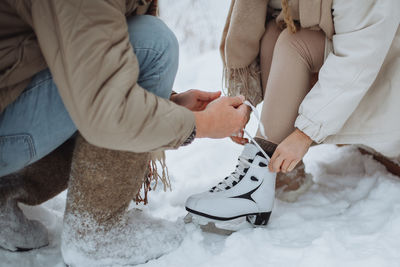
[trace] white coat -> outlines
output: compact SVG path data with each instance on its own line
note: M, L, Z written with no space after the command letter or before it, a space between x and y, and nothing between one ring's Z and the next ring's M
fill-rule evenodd
M294 125L318 143L349 144L364 144L389 157L393 158L400 156L400 6L400 0L333 0L333 16L335 32L331 43L326 46L331 48L324 64L319 72L319 80L303 101L299 109L299 115Z

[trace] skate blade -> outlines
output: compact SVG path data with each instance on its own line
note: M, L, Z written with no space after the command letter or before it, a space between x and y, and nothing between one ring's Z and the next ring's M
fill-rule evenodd
M199 226L202 231L215 234L228 236L237 231L245 229L251 229L255 227L246 221L246 217L243 217L227 221L219 221L204 217L194 214L189 213L185 216L184 221L186 223L192 223Z

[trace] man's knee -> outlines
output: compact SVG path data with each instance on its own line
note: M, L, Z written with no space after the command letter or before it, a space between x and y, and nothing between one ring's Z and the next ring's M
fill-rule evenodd
M135 49L153 49L159 54L167 60L174 63L178 61L179 51L179 46L178 41L175 35L162 20L154 16L146 15L142 15L140 16L136 16L128 19L128 25L131 43Z
M128 19L128 24L130 39L132 45L139 63L140 73L138 81L142 87L158 96L168 99L171 93L174 79L177 72L179 61L179 49L178 42L173 32L159 18L152 16L144 15L142 16L135 16Z

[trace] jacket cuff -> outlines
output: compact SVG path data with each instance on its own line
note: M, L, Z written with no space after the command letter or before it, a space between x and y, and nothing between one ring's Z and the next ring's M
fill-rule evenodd
M190 135L181 146L186 146L192 143L194 140L196 136L196 126L195 126L191 134Z
M297 118L295 122L295 127L302 131L303 132L308 136L315 142L317 143L321 143L325 140L327 136L324 131L322 125L322 124L314 122L303 115L301 113Z
M178 142L174 148L176 149L182 146L190 144L194 139L196 134L196 126L195 117L193 112L183 107L179 106L180 110L180 113L184 122L183 128L182 131L178 131L178 133L180 132L182 133L181 137ZM193 135L194 132L194 137L190 142L190 140Z

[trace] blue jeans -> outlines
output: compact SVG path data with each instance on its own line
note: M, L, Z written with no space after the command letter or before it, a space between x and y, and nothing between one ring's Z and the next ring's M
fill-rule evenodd
M29 85L16 101L7 107L0 116L0 177L15 172L47 155L71 137L77 130L64 105L49 70L44 70L35 75ZM139 63L140 73L138 82L142 87L160 97L169 98L177 71L179 54L178 43L175 36L163 22L154 16L135 16L127 19L130 40Z

